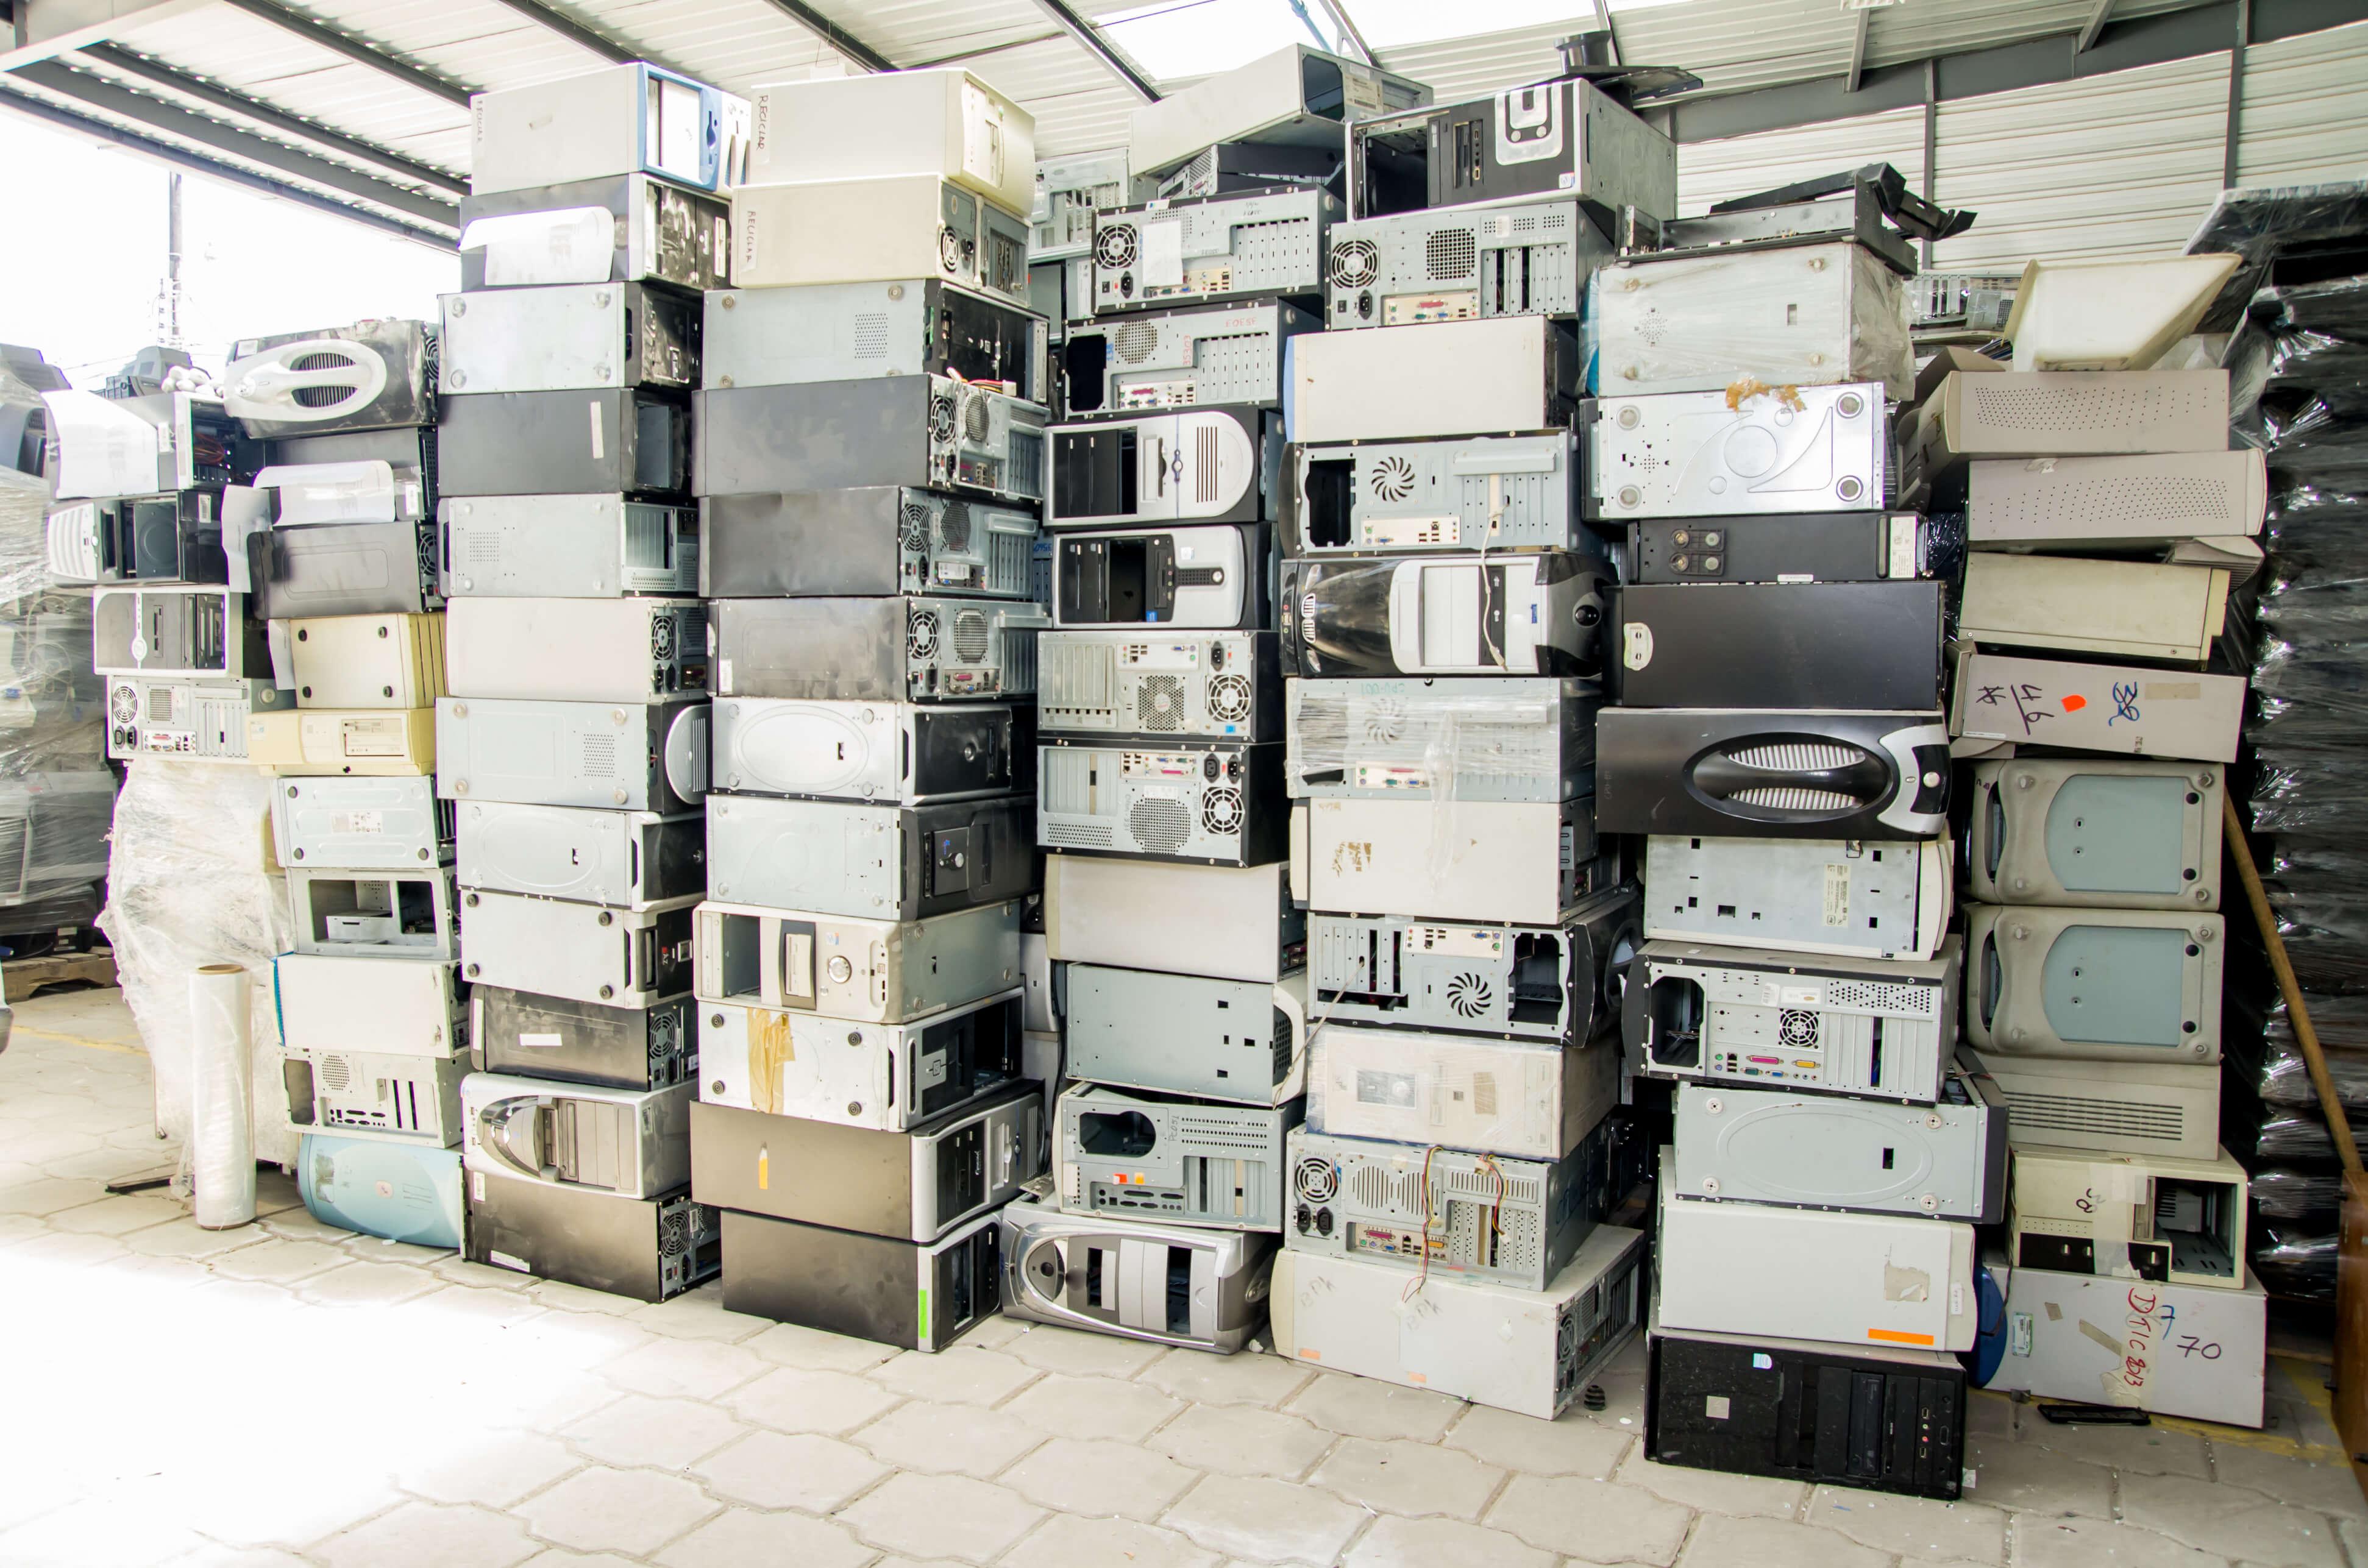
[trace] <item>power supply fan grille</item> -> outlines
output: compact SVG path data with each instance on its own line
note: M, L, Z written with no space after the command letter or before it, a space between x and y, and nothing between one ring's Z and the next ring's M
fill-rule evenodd
M1319 1155L1304 1155L1293 1169L1292 1180L1295 1196L1309 1202L1321 1203L1330 1201L1338 1193L1338 1173L1331 1161Z
M1180 730L1183 724L1185 698L1183 678L1176 676L1145 676L1137 688L1136 716L1139 722L1146 732L1167 733Z
M1412 494L1416 483L1416 475L1412 463L1403 456L1388 455L1376 461L1372 472L1371 482L1375 498L1385 502L1402 502Z
M1189 840L1191 829L1190 814L1183 801L1161 798L1149 798L1134 801L1129 813L1129 832L1144 851L1156 853L1178 851Z
M956 613L952 635L956 662L967 665L977 665L985 661L990 648L993 624L985 611L964 608Z
M1253 689L1247 677L1237 674L1227 673L1212 676L1208 683L1206 699L1212 717L1223 722L1243 722L1250 716L1253 701Z
M1364 287L1373 282L1378 275L1378 249L1372 242L1362 239L1349 239L1336 244L1332 250L1329 266L1330 281L1338 286L1353 289Z
M662 1214L660 1220L660 1256L670 1258L679 1256L689 1250L689 1229L690 1210L685 1206Z
M1437 280L1459 280L1470 278L1476 268L1476 236L1471 229L1440 231L1429 236L1426 244L1426 262L1430 278Z
M968 549L971 540L971 517L968 504L959 501L952 501L948 503L938 523L938 535L940 547L949 551L962 551Z
M961 238L950 228L940 227L939 239L942 269L949 273L959 273L962 270L962 258L964 246Z
M983 442L987 438L990 429L991 411L985 393L973 393L963 405L963 432L966 439L973 443Z
M929 532L929 520L928 508L916 504L909 504L904 509L901 531L902 543L909 551L919 551L927 547Z
M119 723L131 723L138 718L139 698L138 688L129 685L114 687L108 695L108 710L111 717Z
M951 439L956 429L957 406L953 393L939 393L933 397L930 416L930 428L933 438L939 441Z
M1155 324L1144 322L1129 322L1117 326L1110 335L1110 347L1121 360L1129 365L1140 365L1158 347L1159 331Z
M907 647L909 655L916 658L928 658L936 655L939 643L940 628L937 611L920 609L913 612L908 621Z
M1818 1043L1821 1032L1819 1014L1803 1009L1785 1009L1779 1015L1778 1045L1789 1049L1806 1049L1814 1047Z
M1133 225L1115 224L1101 230L1096 237L1095 251L1097 264L1105 267L1121 267L1132 265L1137 256L1137 236Z
M672 615L660 615L653 618L651 624L651 651L653 658L659 661L669 661L674 658L677 651L677 626Z
M1495 1005L1494 987L1488 977L1475 971L1457 971L1449 979L1446 990L1446 999L1449 1009L1461 1018L1474 1019L1488 1016Z
M1209 790L1202 802L1201 819L1204 829L1212 835L1226 835L1239 832L1243 819L1243 804L1240 791L1230 789L1216 789Z

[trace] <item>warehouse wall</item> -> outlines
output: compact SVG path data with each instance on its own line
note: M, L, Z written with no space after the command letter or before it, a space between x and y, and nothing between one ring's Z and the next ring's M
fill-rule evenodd
M1935 196L1943 205L1971 207L1981 215L1973 231L1937 248L1936 267L1952 271L2013 270L2027 258L2071 259L2180 250L2222 186L2230 54L2222 52L2016 91L1941 102L1936 120ZM2248 184L2281 184L2368 176L2368 24L2358 24L2252 47L2247 53L2239 153L2240 178ZM1914 183L1922 179L1922 109L1913 108L1679 147L1679 211L1697 214L1715 200L1877 158L1889 159Z

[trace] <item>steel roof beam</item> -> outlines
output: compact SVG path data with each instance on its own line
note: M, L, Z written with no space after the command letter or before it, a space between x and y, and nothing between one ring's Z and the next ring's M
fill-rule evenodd
M350 205L328 196L203 155L189 149L142 135L112 123L30 97L6 85L6 74L0 73L0 109L19 113L222 181L356 222L450 255L456 242L449 235L416 227L391 215Z
M1142 72L1064 0L1034 0L1037 6L1146 103L1160 101L1162 95Z
M595 30L540 0L495 0L499 4L582 49L614 63L625 63L649 57Z
M1855 94L1860 90L1873 12L1871 7L1860 9L1856 17L1850 56L1842 91L1846 94Z
M111 44L95 44L81 52L116 71L137 77L161 88L198 99L395 177L426 185L457 198L470 194L468 180L387 149L357 139Z
M295 180L392 210L426 225L458 231L457 205L245 131L53 62L40 62L17 68L13 76L34 86L73 99L88 108L270 169Z
M2113 8L2114 0L2095 0L2094 7L2079 33L2074 47L2075 54L2084 53L2094 46Z
M223 0L227 4L317 46L465 110L469 108L472 89L404 61L362 40L327 27L274 0Z
M765 0L770 6L813 33L839 54L871 73L891 73L900 69L885 56L836 23L803 0Z

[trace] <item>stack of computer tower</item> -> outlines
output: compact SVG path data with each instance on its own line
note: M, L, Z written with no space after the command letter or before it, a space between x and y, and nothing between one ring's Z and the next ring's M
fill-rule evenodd
M1598 833L1595 791L1604 639L1616 578L1611 540L1586 520L1579 324L1589 278L1611 262L1621 212L1675 213L1675 150L1576 61L1565 76L1484 101L1365 119L1347 136L1349 217L1326 238L1322 333L1292 346L1281 583L1289 779L1308 923L1311 1024L1308 1119L1292 1138L1284 1253L1276 1268L1272 1328L1280 1353L1546 1418L1562 1414L1643 1323L1646 1247L1639 1231L1602 1221L1642 1172L1611 1114L1620 1096L1619 979L1637 943L1637 894L1617 842ZM1441 150L1497 142L1528 122L1553 130L1523 170Z
M726 1307L923 1351L942 1348L996 1311L998 1208L1043 1166L1043 1090L1025 1078L1022 943L1041 882L1033 846L1037 633L1048 621L1033 597L1033 551L1044 484L1047 324L1027 307L1027 205L1034 135L1031 118L966 71L923 70L757 86L748 181L734 193L730 287L709 291L695 448L715 694L709 798L710 897L696 912L694 971L700 1068L691 1143L693 1193L722 1210Z
M458 1088L472 1260L654 1301L689 1288L718 1268L717 1216L689 1196L689 1119L697 1055L690 992L693 910L704 892L709 664L696 513L689 500L690 397L700 372L701 290L721 279L727 243L724 189L745 155L746 102L652 66L633 63L475 99L472 194L462 206L463 291L443 300L442 551L450 695L438 707L438 792L453 816L457 897L476 1069Z
M2226 369L2016 370L1995 363L1962 367L1934 386L1914 426L1914 456L1932 491L1964 508L1968 539L1952 730L1973 767L1964 839L1965 1055L2011 1111L2012 1174L2002 1250L1987 1260L2000 1324L1975 1363L1988 1387L2139 1408L2255 1426L2262 1420L2264 1289L2247 1268L2248 1172L2221 1145L2222 999L2228 932L2221 909L2222 820L2248 681L2215 656L2229 591L2256 567L2268 485L2260 451L2228 447ZM2018 301L2015 363L2046 365L2066 323L2048 320L2055 296L2107 290L2114 322L2201 307L2191 274L2201 265L2208 290L2234 258L2202 257L2034 270ZM2123 1355L2073 1331L2112 1301ZM2176 1352L2182 1339L2215 1353Z
M1420 90L1353 62L1295 48L1141 111L1128 150L1049 163L1039 169L1040 300L1065 317L1060 358L1063 423L1053 429L1045 542L1054 629L1041 639L1037 843L1046 851L1045 937L1070 1083L1055 1108L1053 1178L1006 1211L1004 1301L1014 1315L1229 1354L1258 1332L1284 1204L1285 1139L1303 1118L1306 1059L1305 920L1291 898L1275 558L1283 483L1283 364L1292 340L1318 330L1323 239L1339 215L1341 73L1418 102Z
M1625 529L1629 571L1607 634L1609 688L1597 754L1599 826L1644 838L1644 934L1622 1005L1632 1074L1676 1081L1674 1143L1661 1153L1646 1449L1660 1461L1954 1498L1962 1483L1965 1378L1952 1353L1971 1347L1976 1320L1975 1225L2002 1217L2004 1113L1954 1062L1960 944L1951 935L1950 754L1944 713L1943 607L1953 560L1943 529L1894 505L1898 486L1889 410L1915 391L1901 282L1917 270L1911 238L1936 238L1963 223L1918 201L1880 167L1752 199L1641 238L1590 284L1589 491L1595 516Z

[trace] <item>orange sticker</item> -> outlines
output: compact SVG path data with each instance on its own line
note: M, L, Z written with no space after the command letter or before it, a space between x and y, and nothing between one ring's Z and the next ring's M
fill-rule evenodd
M1936 1343L1932 1335L1879 1329L1869 1329L1866 1335L1871 1339L1886 1342L1910 1345L1931 1346Z
M2066 695L2061 700L2061 706L2066 712L2076 712L2083 709L2088 705L2085 698L2077 694Z

